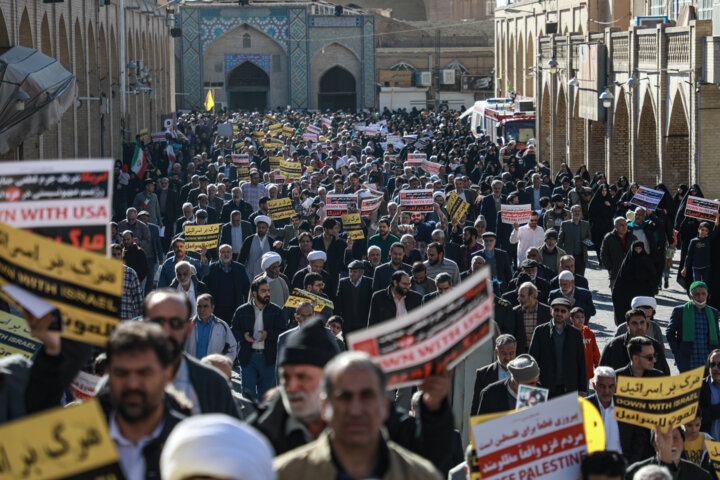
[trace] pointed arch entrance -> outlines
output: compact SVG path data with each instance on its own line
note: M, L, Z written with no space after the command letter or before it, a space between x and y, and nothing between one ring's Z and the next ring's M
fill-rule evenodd
M339 66L336 66L329 69L320 79L318 98L318 105L320 110L330 109L351 111L356 109L357 102L356 97L356 82L354 76L347 70Z
M650 95L646 92L641 111L637 139L638 137L638 155L635 172L635 181L643 185L657 184L659 175L658 163L657 124L655 114Z
M689 141L689 129L686 115L680 92L678 91L673 102L668 129L667 142L667 158L663 180L667 185L677 185L682 183L688 184L690 179L689 168L690 164Z
M270 83L268 74L262 69L250 61L245 61L231 70L227 76L225 85L227 94L228 104L228 108L232 110L263 110L267 108Z

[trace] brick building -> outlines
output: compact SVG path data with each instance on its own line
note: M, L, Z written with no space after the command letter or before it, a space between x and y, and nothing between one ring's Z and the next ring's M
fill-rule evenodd
M679 13L674 2L612 2L559 0L548 8L547 2L524 1L515 3L498 2L495 19L496 59L496 95L505 95L512 91L535 99L537 113L536 134L540 159L551 161L553 172L565 161L574 169L585 163L591 172L604 171L613 182L621 175L648 186L663 182L672 189L679 183L699 183L707 196L720 196L720 171L715 153L720 141L715 131L720 119L720 95L716 48L717 43L706 2L695 6L698 19L676 21ZM653 25L630 26L630 19L652 14L668 15L670 22ZM603 104L599 95L606 91L608 97Z
M67 110L59 123L42 134L28 138L20 148L1 156L0 160L31 159L120 157L123 129L125 140L134 140L134 135L143 128L160 129L160 116L174 110L173 70L171 61L173 53L165 10L156 0L110 0L107 6L96 0L75 0L56 3L45 3L39 0L0 0L0 52L17 45L36 49L60 61L64 68L76 76L81 105ZM126 69L126 106L124 119L122 113L121 67L131 61L146 68L144 83L137 82L140 69ZM121 3L124 3L126 55L121 59Z
M373 108L375 104L375 74L374 17L353 9L345 9L341 15L335 15L335 5L323 2L293 1L253 1L250 5L241 6L235 1L217 0L213 2L188 2L181 6L176 21L183 31L176 44L178 75L176 89L183 94L178 99L179 108L201 108L208 90L213 90L215 102L232 109L271 108L346 109Z

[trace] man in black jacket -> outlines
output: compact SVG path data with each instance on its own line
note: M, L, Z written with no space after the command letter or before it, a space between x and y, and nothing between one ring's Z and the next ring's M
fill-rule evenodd
M501 285L501 291L505 291L509 282L512 278L512 269L510 257L506 251L495 248L497 238L495 233L490 231L483 233L482 237L485 248L476 255L481 255L485 258L486 264L490 265L493 278L498 280Z
M242 264L232 260L232 247L228 244L222 244L219 248L219 261L212 263L208 274L205 278L205 282L211 294L215 300L215 309L214 314L227 322L232 319L235 311L248 296L250 286L246 270Z
M372 297L368 319L368 327L406 314L415 308L419 307L422 303L422 297L418 294L410 290L410 277L408 273L402 270L394 272L391 278L391 285L386 289L375 292ZM398 305L400 305L400 309L398 312Z
M335 355L336 349L329 338L323 334L323 323L318 320L310 320L304 327L290 335L281 353L279 361L280 393L266 403L259 406L256 414L248 419L248 423L256 428L267 437L278 455L308 443L308 436L316 439L326 426L320 415L321 402L320 389L324 365ZM452 454L448 446L452 444L453 434L453 419L447 398L450 388L449 377L428 377L420 387L424 393L414 418L394 408L390 408L390 414L385 426L391 440L431 461L440 469L446 469Z
M553 300L551 306L553 321L540 325L535 329L530 346L529 353L539 363L541 374L540 380L544 387L549 389L551 398L570 392L577 391L583 397L587 391L584 348L581 332L567 325L571 303L564 297L560 297Z
M249 219L253 211L252 206L247 202L242 199L242 189L239 187L234 187L231 192L233 198L224 204L220 213L220 220L222 223L226 223L230 221L232 212L238 210L244 219Z
M107 347L107 388L101 391L98 397L108 419L111 438L119 448L119 464L126 478L160 478L159 461L163 446L172 429L185 417L171 408L164 390L173 377L174 350L159 325L136 322L125 322L118 326L110 336ZM128 453L127 445L136 445L142 441L144 445L141 451L143 461Z
M410 275L412 271L412 266L403 263L405 252L403 245L399 242L394 242L390 248L390 261L379 266L375 269L372 286L374 292L380 291L385 289L391 284L391 278L397 271L403 271Z
M270 303L270 287L266 278L261 276L255 279L251 285L251 300L237 309L233 317L231 326L234 336L239 342L239 349L238 360L242 368L242 379L243 391L258 402L267 390L275 386L275 364L277 356L277 340L279 336L285 329L285 324L280 306Z
M324 251L327 255L327 260L325 268L333 279L337 279L341 271L346 271L346 266L352 257L352 240L349 239L350 244L339 238L340 226L339 222L333 218L326 218L323 222L323 234L313 238L312 246L313 250Z
M708 356L709 375L703 381L700 393L699 406L702 417L701 431L711 435L716 434L720 434L720 402L713 401L713 391L720 391L720 350L714 349Z
M541 374L538 364L533 357L527 354L522 354L517 357L508 363L507 368L510 373L509 377L491 384L482 390L480 394L478 410L475 414L480 415L484 414L510 411L515 409L518 390L519 385L523 385L538 386L539 378Z
M355 260L349 264L349 277L341 279L338 286L335 304L335 314L339 315L343 317L343 334L344 336L353 331L365 328L367 324L370 307L370 302L373 294L372 287L372 280L363 275L364 269L364 265L360 260Z
M649 321L642 310L637 309L633 309L626 312L625 316L628 329L627 333L617 336L608 343L605 347L600 358L599 365L611 366L615 371L628 365L630 360L627 349L629 341L633 338L640 336L647 336L648 325ZM656 357L655 368L659 369L665 375L670 375L670 370L665 357L664 350L657 341L648 336L652 343Z
M656 358L654 345L652 340L648 337L644 336L633 337L628 343L627 346L628 355L630 359L629 364L620 369L616 370L616 376L647 377L657 377L664 376L662 371L655 369Z
M700 467L682 457L684 449L684 430L679 426L674 426L669 432L664 433L657 427L650 432L650 440L655 452L654 456L645 460L635 463L628 468L625 478L627 480L631 480L635 477L635 473L643 467L647 465L658 465L666 467L671 473L672 478L680 480L692 479L693 480L709 480L712 478L710 474Z
M496 339L494 352L497 359L496 361L486 366L476 370L476 376L474 386L474 391L471 406L471 414L475 414L478 410L480 398L480 393L490 384L509 377L510 373L507 368L507 364L516 357L516 338L509 334L502 334Z
M239 418L233 397L226 379L221 372L213 367L204 364L184 352L184 345L192 327L190 320L191 305L187 296L171 289L157 289L146 296L144 303L145 321L160 324L169 340L173 353L173 372L172 383L177 391L183 393L190 402L190 410L191 414L206 413L222 413Z
M226 244L231 245L234 255L238 256L246 239L252 234L252 225L247 221L242 219L242 214L238 211L233 211L229 222L221 226L220 244Z

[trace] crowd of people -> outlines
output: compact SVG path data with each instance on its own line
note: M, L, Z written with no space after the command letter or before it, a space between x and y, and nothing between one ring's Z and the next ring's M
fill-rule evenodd
M125 263L119 323L103 351L47 333L48 321L26 313L33 334L45 344L32 363L12 356L0 361L0 421L8 421L54 406L74 402L66 390L80 368L102 377L96 389L127 479L419 478L469 478L474 462L455 427L474 415L514 410L520 385L542 386L551 399L572 392L589 399L603 417L607 449L585 457L583 479L658 478L705 479L714 474L704 441L720 438L720 344L718 337L720 255L709 254L718 245L717 222L700 221L684 214L688 196L703 197L699 185L651 186L665 193L654 210L632 203L639 185L579 166L574 173L564 163L556 173L536 157L534 144L496 143L451 112L411 110L351 114L288 111L265 113L185 113L159 142L138 136L115 165L111 254ZM450 405L458 395L451 371L427 378L417 387L386 392L384 372L365 354L348 350L346 335L401 316L446 294L484 267L489 267L494 291L494 362L476 371L474 384L464 386L473 403L459 420ZM619 376L646 377L670 375L665 339L679 371L706 368L697 417L664 433L614 420L616 383ZM668 287L676 248L681 257L676 280L688 293L688 301L676 307L664 332L655 319L657 292ZM593 332L594 291L611 293L617 333L601 352ZM358 194L362 235L352 235L328 207L328 194ZM219 224L217 244L188 250L185 226ZM402 190L431 189L433 205L428 211L405 211ZM530 221L522 226L503 221L502 205L531 205ZM278 157L301 165L300 178L285 178L274 163ZM453 194L468 203L461 218L448 214L447 200ZM589 285L586 269L606 269L610 285ZM279 220L272 201L288 198L293 212ZM144 153L146 168L136 172L130 159L139 147ZM424 153L429 166L407 162L409 153ZM379 198L375 209L361 210L363 198ZM310 295L289 303L299 290ZM219 135L230 124L234 135Z

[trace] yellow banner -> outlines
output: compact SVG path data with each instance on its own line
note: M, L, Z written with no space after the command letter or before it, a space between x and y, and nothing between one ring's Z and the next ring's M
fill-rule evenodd
M459 222L470 206L469 203L463 200L454 192L452 192L448 195L446 205L446 209L452 220Z
M0 358L15 354L20 354L30 359L36 351L40 349L42 343L30 335L30 331L27 323L24 318L19 317L0 310Z
M269 159L270 168L273 170L280 169L280 163L284 160L282 156L270 156Z
M280 123L276 123L269 126L268 129L270 132L275 133L282 128L282 124Z
M221 224L208 224L204 225L184 225L184 234L186 250L193 251L200 251L204 245L208 249L210 249L218 247L220 230Z
M281 175L288 180L299 180L302 176L302 166L300 163L291 161L281 160L280 167Z
M668 432L670 428L684 424L693 419L696 415L698 410L700 390L702 385L704 367L700 367L678 375L672 376L648 378L642 378L623 376L618 377L615 404L615 419L620 421L647 428L658 425L663 432Z
M334 303L328 299L311 293L301 289L296 288L288 298L284 307L296 308L299 303L304 302L308 302L312 304L314 309L314 312L319 313L327 307L334 310Z
M108 337L118 322L124 275L122 262L47 239L41 236L0 223L0 286L14 284L27 290L57 307L61 313L64 326L62 336L72 339L104 346Z
M270 200L268 202L268 209L270 217L273 221L289 218L293 217L296 213L293 206L290 198L280 198L282 199Z
M283 136L288 137L292 136L294 134L294 130L292 126L283 126L282 130Z
M354 213L350 214L346 214L341 216L344 231L347 232L348 236L354 240L364 239L365 237L361 222L361 217L360 213Z
M274 116L270 114L267 114L266 113L265 118L270 121L275 122L276 120Z
M712 441L706 439L705 444L711 464L716 473L717 478L720 479L720 441ZM700 434L702 435L702 431Z
M118 456L115 445L108 432L107 423L97 400L93 400L81 404L64 408L60 407L4 424L0 429L0 480L41 480L66 478L88 472L95 472L102 468L117 464ZM110 479L115 477L98 475L96 478Z
M252 137L259 139L263 138L265 136L265 132L257 130L252 132Z

